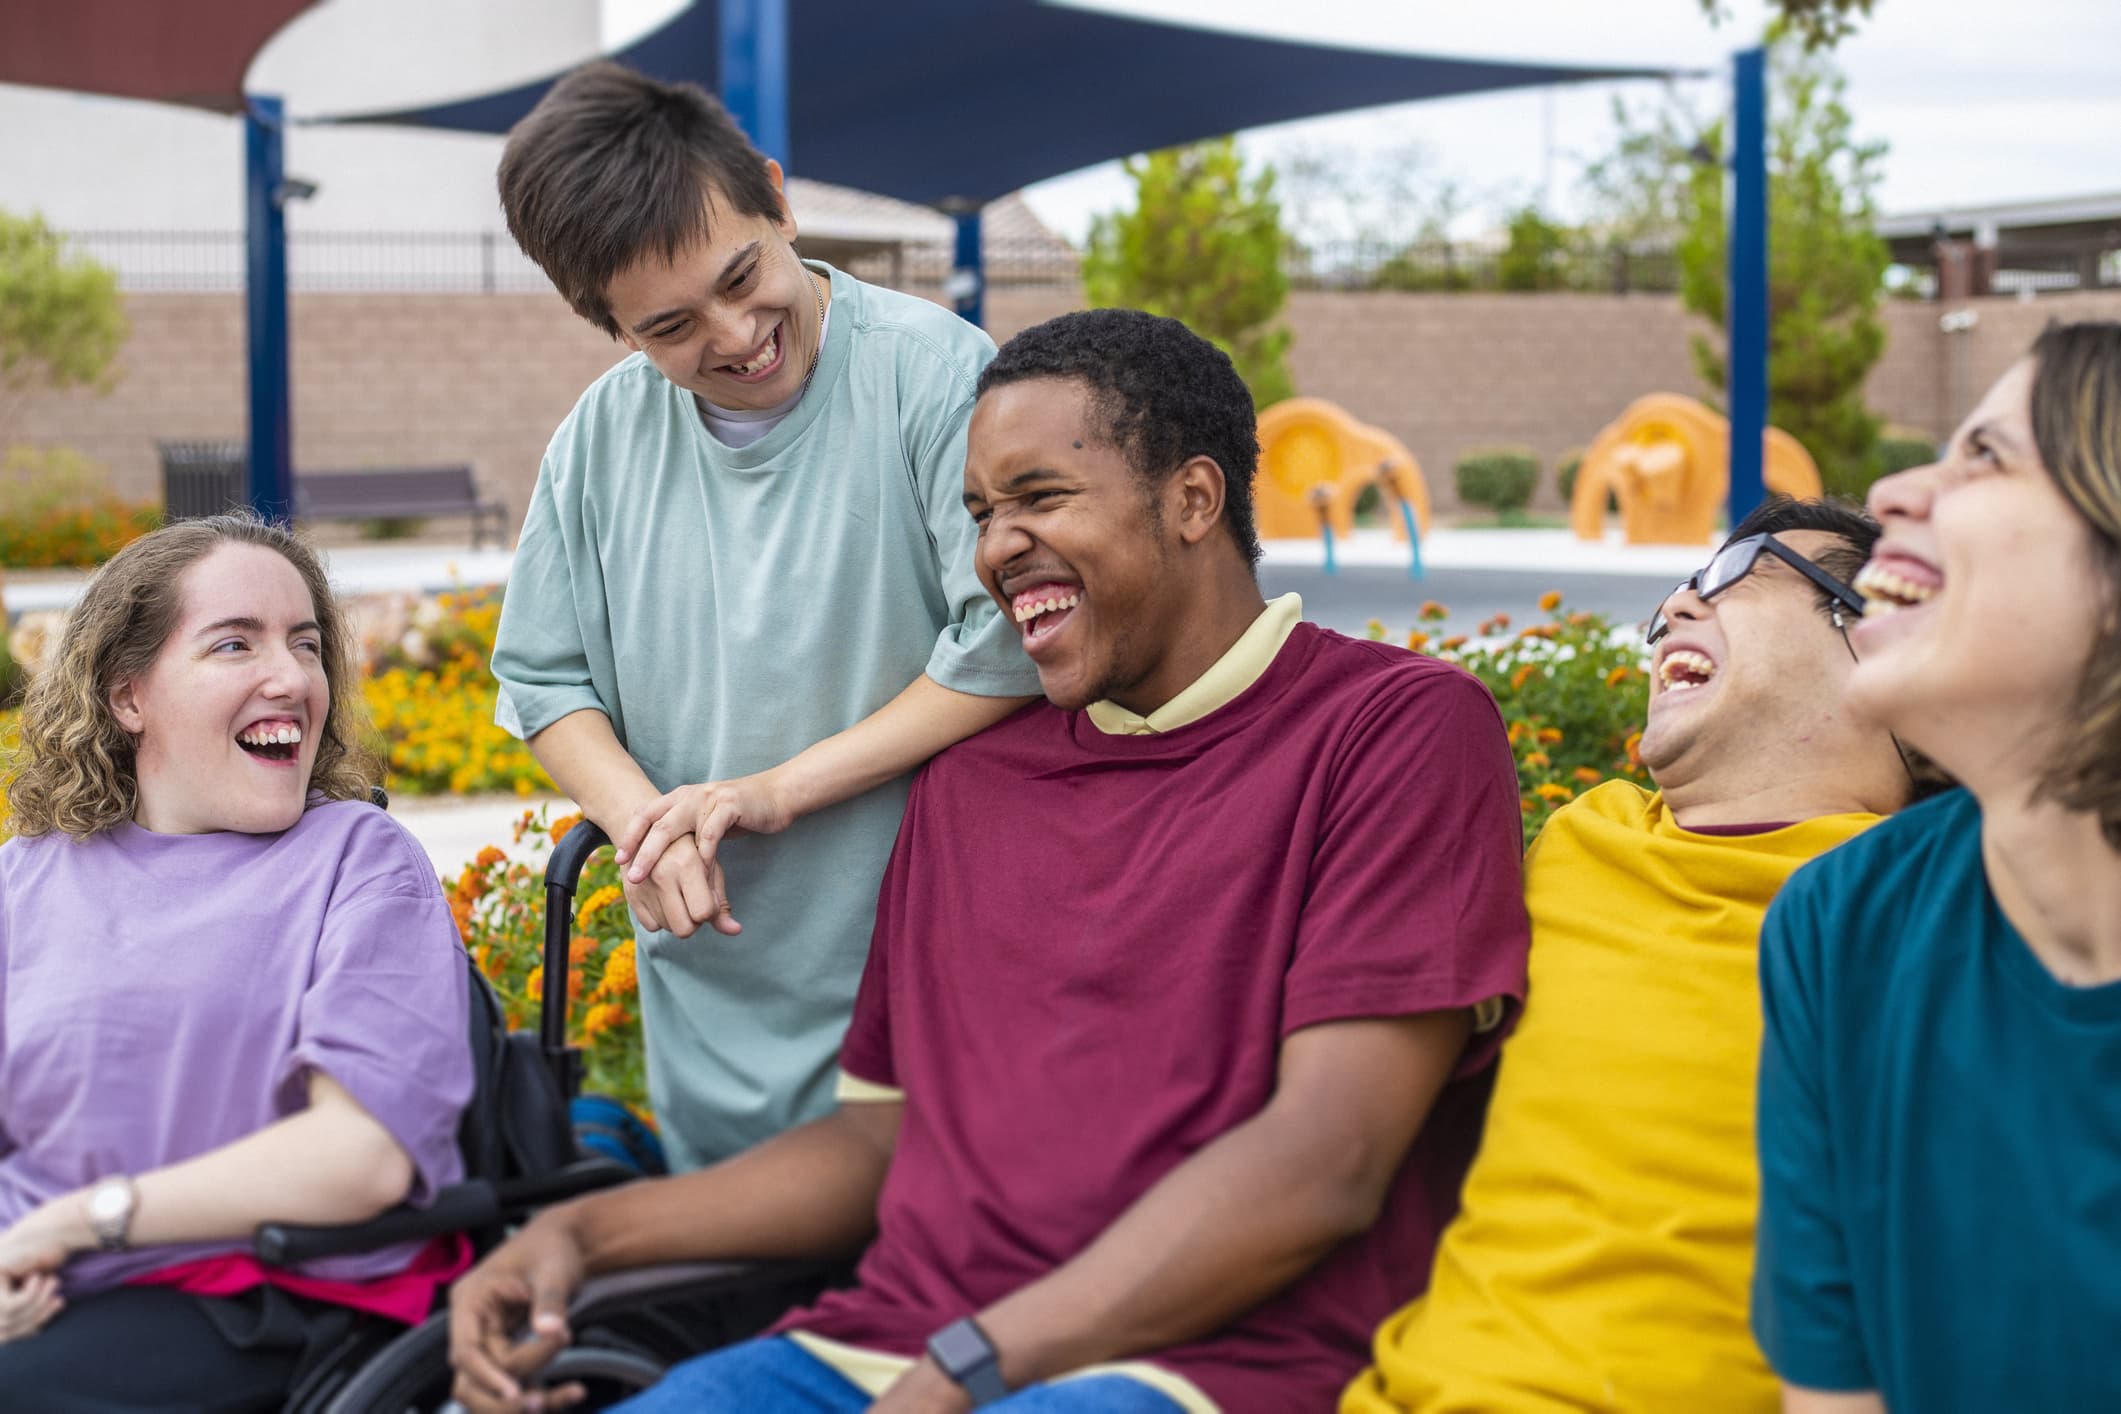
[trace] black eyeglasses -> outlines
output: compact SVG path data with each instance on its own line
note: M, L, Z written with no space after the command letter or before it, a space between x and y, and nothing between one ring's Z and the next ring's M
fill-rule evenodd
M1800 572L1839 606L1860 617L1867 603L1861 594L1767 532L1734 541L1721 548L1706 566L1673 590L1689 589L1706 602L1735 585L1753 570L1763 552L1771 553ZM1671 630L1662 601L1648 624L1646 643L1654 645ZM1838 611L1835 624L1841 625Z

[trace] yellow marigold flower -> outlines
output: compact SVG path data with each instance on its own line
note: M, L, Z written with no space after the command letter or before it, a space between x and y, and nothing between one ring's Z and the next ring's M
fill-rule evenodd
M1551 765L1551 758L1543 751L1535 750L1524 755L1522 764L1527 767L1534 768L1544 768Z
M623 899L623 891L618 885L606 885L592 893L579 907L577 915L577 926L584 931L590 929L592 919L610 905Z
M583 816L579 813L573 813L553 821L550 827L550 838L556 843L560 841L577 825L583 822Z
M615 1003L606 1002L589 1007L582 1024L582 1035L585 1040L593 1040L605 1032L627 1024L632 1018L624 1008Z
M1624 666L1614 668L1607 676L1604 682L1608 688L1615 688L1628 681L1632 675L1633 669Z
M1541 727L1536 734L1536 738L1541 744L1552 745L1561 743L1564 739L1564 734L1562 730L1554 727Z
M534 1002L542 1001L544 973L543 965L533 967L526 979L524 993L527 1000Z
M630 995L638 989L637 960L634 940L628 939L616 946L606 961L599 990L600 994L607 997Z
M1376 618L1372 618L1367 621L1366 628L1366 636L1373 641L1378 641L1383 639L1386 633L1385 626L1381 620Z
M1549 590L1541 596L1538 602L1540 609L1544 612L1551 613L1560 607L1563 601L1563 594L1557 590Z
M1453 635L1443 640L1439 646L1442 651L1454 651L1463 647L1468 641L1466 635Z
M1432 600L1427 600L1419 607L1418 616L1423 621L1439 621L1448 617L1449 610L1439 602Z
M1535 787L1535 794L1546 800L1556 802L1565 802L1573 799L1574 792L1568 787L1554 783L1544 783Z
M1640 767L1642 763L1639 750L1643 734L1638 730L1627 737L1623 748L1630 767Z
M1517 669L1513 674L1510 680L1510 684L1513 690L1521 690L1531 678L1539 672L1538 664L1525 664Z
M1430 640L1430 634L1417 630L1409 633L1406 642L1406 646L1410 651L1420 652L1425 649Z
M1574 769L1573 775L1576 780L1586 786L1594 786L1599 784L1604 778L1594 767L1582 766Z

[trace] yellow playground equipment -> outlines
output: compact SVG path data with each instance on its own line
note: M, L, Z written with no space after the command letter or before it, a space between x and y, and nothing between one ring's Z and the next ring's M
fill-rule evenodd
M1600 432L1582 459L1572 496L1571 521L1575 535L1586 540L1602 539L1608 494L1619 503L1627 543L1706 544L1714 532L1717 513L1728 496L1728 420L1695 398L1661 392L1640 398ZM1764 480L1768 492L1813 499L1824 492L1817 467L1800 442L1772 426L1765 433Z
M1259 414L1260 463L1254 489L1258 531L1263 538L1309 538L1320 534L1322 527L1343 538L1352 532L1355 501L1374 483L1386 493L1386 521L1399 539L1407 539L1407 520L1413 521L1420 537L1428 534L1431 512L1429 493L1418 462L1396 436L1358 421L1336 404L1318 398L1296 397L1274 404ZM1394 500L1412 514L1395 513Z

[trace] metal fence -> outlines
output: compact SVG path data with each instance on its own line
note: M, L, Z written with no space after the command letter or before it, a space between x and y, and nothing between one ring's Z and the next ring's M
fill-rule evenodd
M1500 241L1430 241L1410 244L1332 243L1292 247L1285 263L1292 284L1299 288L1446 292L1487 291L1672 292L1680 286L1677 255L1669 249L1635 249L1577 244L1535 253L1519 251Z

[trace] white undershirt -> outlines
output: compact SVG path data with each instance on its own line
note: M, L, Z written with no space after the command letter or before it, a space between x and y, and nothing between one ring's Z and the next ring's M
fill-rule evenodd
M695 399L707 429L719 442L736 449L747 447L770 434L798 404L808 387L808 378L794 395L774 407L763 409L725 409L695 395ZM827 304L821 322L817 346L820 358L829 324L831 306Z

